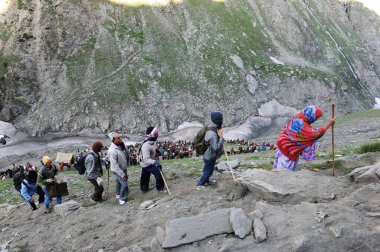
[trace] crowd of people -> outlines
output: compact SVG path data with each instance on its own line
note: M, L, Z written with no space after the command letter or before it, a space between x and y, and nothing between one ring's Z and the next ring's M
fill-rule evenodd
M211 185L217 182L211 178L213 173L216 162L224 153L224 143L237 144L237 149L231 148L225 151L229 154L248 153L270 150L276 150L274 165L273 169L282 169L295 170L300 156L308 161L314 159L318 139L324 135L329 127L336 122L332 117L326 125L318 129L311 127L312 123L322 116L322 110L316 106L308 106L292 118L284 127L277 141L277 145L266 143L258 144L240 139L224 141L222 129L223 121L223 114L217 111L211 113L211 124L204 130L200 140L170 142L172 141L157 141L159 131L157 127L148 127L146 131L146 139L140 144L128 146L125 145L120 134L116 132L112 132L107 135L111 141L110 146L106 147L99 141L93 143L92 148L77 152L73 157L72 164L76 163L77 169L83 163L83 173L89 182L93 187L94 191L90 199L94 204L103 201L103 166L113 173L116 182L115 195L120 205L124 205L127 201L129 187L128 166L137 164L141 165L140 190L144 193L149 190L150 176L154 176L156 183L155 187L158 192L165 192L165 184L160 159L171 159L192 157L195 149L197 155L203 155L203 172L196 186L196 190L203 190L205 186ZM41 161L41 167L37 168L29 163L9 169L1 175L6 176L14 179L15 188L28 203L33 211L37 209L33 196L36 192L39 196L38 202L45 205L46 211L50 213L50 206L53 197L49 193L49 188L57 183L57 173L61 170L56 167L49 156L44 156ZM61 204L63 198L59 194L55 196L57 204ZM103 158L102 150L106 150L107 154Z

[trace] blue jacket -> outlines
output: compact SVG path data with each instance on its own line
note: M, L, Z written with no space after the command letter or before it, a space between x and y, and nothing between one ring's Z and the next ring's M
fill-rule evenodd
M37 183L31 184L26 180L24 179L21 185L21 194L23 198L27 201L29 201L31 200L34 193L36 192L37 188Z

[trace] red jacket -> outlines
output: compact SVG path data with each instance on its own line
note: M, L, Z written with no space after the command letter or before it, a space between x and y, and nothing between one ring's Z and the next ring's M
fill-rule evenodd
M327 129L323 127L314 130L310 124L316 120L322 115L322 110L318 107L314 106L310 106L306 108L309 108L314 109L314 115L313 120L307 118L304 113L305 109L301 112L295 115L285 126L279 136L277 141L277 145L280 151L291 160L295 161L305 148L312 145L315 141L324 135Z

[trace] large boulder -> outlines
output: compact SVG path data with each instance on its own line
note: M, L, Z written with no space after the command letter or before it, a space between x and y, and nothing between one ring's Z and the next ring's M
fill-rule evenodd
M349 174L348 175L352 180L353 181L357 183L379 183L380 181L380 162L377 162L375 165L367 166L355 169Z
M191 242L202 240L210 236L218 234L227 233L232 233L233 231L232 227L230 223L230 213L231 209L221 209L217 210L204 214L192 217L184 218L180 218L168 221L166 224L166 234L165 239L162 245L163 248L170 248L178 246L184 244L193 243Z
M61 204L57 205L54 206L54 210L58 215L63 216L63 217L68 215L74 211L80 208L81 206L81 204L73 200L71 200L66 202L65 202Z
M240 166L241 160L237 159L232 161L226 162L222 162L215 166L216 170L220 171L221 172L226 171L230 171L230 169L235 169Z
M248 187L249 191L253 192L256 196L269 201L273 201L294 204L304 201L313 202L318 202L331 201L330 196L333 192L337 196L341 197L347 194L350 190L350 183L347 179L329 176L325 176L311 171L303 170L294 172L289 170L269 171L257 169L244 171L237 180L240 183Z

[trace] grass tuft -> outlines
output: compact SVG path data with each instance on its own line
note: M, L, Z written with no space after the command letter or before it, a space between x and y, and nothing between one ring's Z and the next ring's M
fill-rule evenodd
M357 153L362 154L370 152L376 152L380 151L380 142L374 142L372 143L367 143L362 145L358 147L357 152Z

